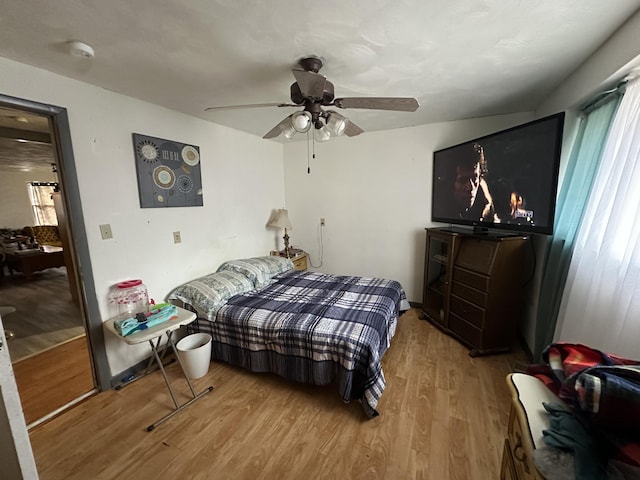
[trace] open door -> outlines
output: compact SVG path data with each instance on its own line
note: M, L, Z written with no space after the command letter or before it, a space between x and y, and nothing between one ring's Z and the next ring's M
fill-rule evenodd
M84 391L105 390L111 388L111 375L106 356L102 323L94 286L91 264L73 152L67 112L65 108L7 96L0 94L0 109L19 111L22 116L38 116L46 119L50 130L46 137L33 137L33 141L46 142L48 138L53 150L61 191L56 207L60 209L58 214L62 219L61 234L65 236L64 241L65 264L68 262L69 290L73 299L74 308L78 309L84 321L86 336L83 340L85 360L82 361L87 381ZM27 392L23 395L24 385L36 385L28 380L28 369L26 363L30 359L26 359L20 366L26 373L18 370L17 365L13 366L11 377L18 384L23 403L29 396L40 397L38 393L32 395ZM58 381L55 385L55 391L63 391L67 389ZM62 365L64 363L52 360L47 363ZM23 404L22 412L25 419L27 410ZM53 379L61 380L57 374L52 374ZM10 134L12 129L4 129L5 134ZM11 162L16 163L16 157L11 155ZM33 419L28 419L30 426L34 426ZM54 387L47 389L49 394L54 391ZM47 402L49 406L56 410L54 404ZM64 346L70 346L72 342L68 342ZM74 384L80 383L74 378ZM54 351L47 351L48 355Z
M0 462L3 478L28 479L37 479L38 477L35 461L33 455L20 400L14 376L10 356L6 344L6 337L0 316Z

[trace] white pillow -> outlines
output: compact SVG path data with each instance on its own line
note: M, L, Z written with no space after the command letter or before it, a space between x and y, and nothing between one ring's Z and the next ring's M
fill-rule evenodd
M271 283L273 278L277 275L294 269L292 261L286 257L274 256L265 256L246 259L233 260L225 262L218 268L218 272L225 271L231 271L239 273L243 275L251 281L256 288L261 288Z
M177 299L194 307L200 317L204 317L213 322L217 312L232 296L254 290L254 284L243 274L232 271L220 271L191 281L176 288L168 295L167 300L172 300Z

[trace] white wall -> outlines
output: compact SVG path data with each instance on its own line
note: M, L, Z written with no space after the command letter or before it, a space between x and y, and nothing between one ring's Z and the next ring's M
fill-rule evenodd
M418 126L388 131L364 133L357 137L339 137L315 146L316 159L310 162L311 173L307 175L307 143L301 140L284 146L286 203L294 229L290 233L291 243L310 253L313 266L319 265L319 218L324 217L327 223L323 230L324 248L323 265L316 269L328 273L384 277L398 280L406 290L408 299L421 304L424 269L425 227L437 226L431 222L432 151L528 121L533 118L532 113L516 114Z
M123 279L142 278L155 300L162 300L172 288L189 279L214 271L222 261L232 258L263 255L275 248L277 236L265 226L272 209L284 204L282 145L259 138L12 61L0 58L0 93L67 108L95 286L103 321L116 312L108 302L109 287ZM198 145L201 152L204 207L140 209L132 142L132 132ZM107 335L107 351L112 373L117 374L148 355L148 346L128 347L119 340ZM111 224L114 239L101 240L99 224ZM172 231L181 231L182 243L173 245Z
M57 181L57 177L52 171L50 165L35 168L27 172L17 171L1 171L0 176L0 228L20 229L28 225L34 225L34 220L27 188L27 183L32 181L53 182Z

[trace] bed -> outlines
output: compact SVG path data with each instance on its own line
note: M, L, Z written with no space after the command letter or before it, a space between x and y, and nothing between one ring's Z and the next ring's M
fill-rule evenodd
M170 301L181 301L185 307L196 312L198 319L188 327L190 332L206 332L212 335L212 360L222 361L256 372L271 372L292 381L318 385L336 384L344 402L360 401L368 418L378 416L376 408L386 385L381 360L395 333L398 317L410 307L404 290L396 280L338 275L294 270L290 259L272 256L229 261L220 266L217 272L191 281L176 288L166 298Z

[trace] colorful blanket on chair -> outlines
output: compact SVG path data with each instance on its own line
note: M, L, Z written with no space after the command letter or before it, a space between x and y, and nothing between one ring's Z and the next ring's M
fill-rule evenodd
M640 465L640 361L625 358L597 350L581 344L561 343L553 343L547 347L543 353L544 365L535 365L528 368L528 373L540 379L560 398L565 401L591 430L603 436L614 451L613 457L633 465Z

